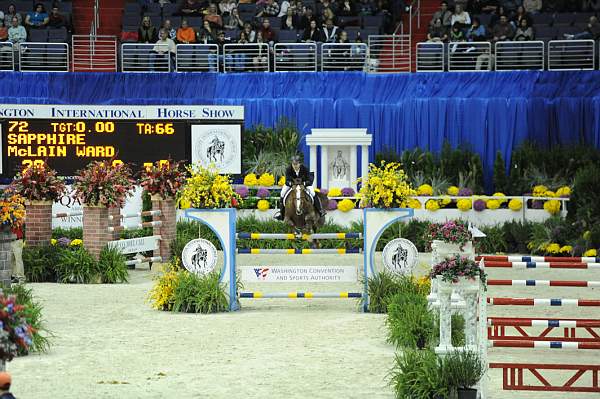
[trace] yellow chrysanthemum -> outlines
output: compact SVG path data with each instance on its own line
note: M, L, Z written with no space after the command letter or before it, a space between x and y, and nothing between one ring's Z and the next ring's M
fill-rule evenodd
M268 201L263 199L264 200L259 200L257 203L257 209L261 211L265 211L269 209L270 207L270 205Z
M471 209L472 207L472 201L469 199L461 199L457 201L457 208L462 211L467 211Z
M560 251L560 245L556 243L550 243L545 249L546 252L552 254L558 254Z
M258 180L258 185L263 186L273 186L275 183L275 179L274 175L267 173L263 173Z
M344 199L340 201L339 201L337 205L337 209L343 212L347 212L355 208L355 206L354 201L353 201L349 199Z
M533 187L533 196L544 196L544 195L548 189L549 188L543 185L538 185Z
M57 244L57 240L55 239L51 239L50 242L50 244L54 246L55 245Z
M518 211L522 209L523 203L521 200L515 198L510 200L508 205L509 209L513 210L514 211Z
M548 197L556 197L556 193L550 190L547 190L543 195L543 196Z
M75 239L71 241L70 246L79 246L83 244L83 241L80 239Z
M508 200L505 198L505 194L500 192L497 192L493 194L494 197L498 197L494 199L498 200L500 203L500 204L504 203Z
M597 250L595 249L589 249L583 253L583 256L586 257L596 257L597 255Z
M449 205L452 201L452 199L450 197L446 196L442 196L441 200L439 200L440 205L441 207Z
M494 210L499 208L501 203L500 200L492 199L488 200L487 199L486 205L488 209Z
M439 204L437 200L428 200L425 205L425 208L430 211L436 211L440 209L440 208Z
M258 184L258 180L256 174L252 173L250 173L244 177L244 185L249 186L255 186Z
M456 196L458 195L460 190L459 187L455 186L451 186L447 188L447 193L452 196Z
M187 209L191 207L191 202L186 198L181 198L179 202L180 209Z
M423 196L432 196L433 194L433 189L431 185L427 184L422 184L424 185L419 186L417 190L417 194Z
M279 179L277 184L280 186L284 186L286 184L286 180L285 176L281 176Z
M549 213L553 215L557 214L560 210L561 205L559 200L549 200L544 203L544 209Z
M338 188L334 187L329 190L328 195L330 197L340 197L342 196L342 192L340 188Z
M408 201L408 207L414 209L421 209L421 202L414 198L410 198Z
M571 191L570 187L566 186L562 186L564 187L560 187L556 192L556 196L561 197L565 197L570 196L571 192Z
M567 254L571 253L573 249L572 246L568 245L564 245L566 246L562 246L559 251L562 254Z

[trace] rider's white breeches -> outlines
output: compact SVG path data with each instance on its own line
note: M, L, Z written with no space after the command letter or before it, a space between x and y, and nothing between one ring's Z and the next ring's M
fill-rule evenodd
M291 188L290 186L284 185L281 190L281 193L280 198L284 198ZM312 198L316 197L315 196L315 192L313 186L306 186L306 189Z

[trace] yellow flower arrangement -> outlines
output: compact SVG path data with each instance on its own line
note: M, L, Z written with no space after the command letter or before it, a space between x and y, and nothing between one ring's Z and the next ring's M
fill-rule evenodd
M249 186L249 187L258 185L258 179L256 175L257 174L251 173L244 177L244 185Z
M264 200L259 200L257 203L257 209L261 211L265 211L269 209L270 207L269 203L268 201L263 199Z
M418 288L419 291L424 294L429 294L431 289L431 280L429 274L426 274L418 278L414 277L416 276L411 276L412 279Z
M546 252L552 254L558 254L560 251L560 245L556 243L550 243L545 249Z
M4 198L0 198L0 225L4 225L8 226L12 228L18 228L23 224L25 216L25 199L19 195L15 194Z
M406 175L402 169L400 163L388 163L382 162L380 168L370 163L369 168L368 180L362 186L358 196L363 207L370 206L380 208L406 207L408 197L415 194L415 191L411 188ZM358 181L363 182L362 178Z
M510 200L508 205L509 209L513 210L514 211L518 211L522 209L523 203L521 200L515 198Z
M181 198L179 201L179 205L180 209L187 209L191 207L191 203L188 199L184 198Z
M159 310L171 310L174 302L174 292L179 281L178 276L181 271L178 260L174 263L165 265L164 273L154 278L156 282L149 294L148 299L152 304L152 308Z
M52 238L50 241L50 244L53 246L57 245L57 240Z
M556 196L561 197L565 197L570 196L571 192L571 191L570 187L566 186L562 186L564 187L560 187L556 192Z
M562 246L559 251L562 254L567 254L571 253L573 249L572 246L568 245L564 245L566 246Z
M543 185L535 185L533 189L533 196L539 196L537 197L544 196L546 192L547 190L548 192L548 187L547 187Z
M452 196L456 196L458 195L460 190L459 187L455 186L451 186L447 188L447 193Z
M355 202L349 199L344 199L340 201L339 201L337 205L337 209L343 212L347 212L355 208Z
M408 207L414 209L421 209L422 205L421 205L420 201L414 198L410 198L408 201Z
M220 175L217 169L213 166L205 168L200 165L192 165L188 167L190 177L186 178L186 184L181 191L179 201L181 205L188 205L194 208L229 208L241 201L240 196L233 190L230 179L228 175Z
M279 179L277 184L280 186L284 186L286 184L286 180L285 176L281 176Z
M439 199L440 205L442 207L449 205L452 201L452 199L447 196L442 196L442 198L440 201Z
M332 187L334 188L329 189L328 193L328 197L332 198L333 197L340 197L342 196L342 192L340 188Z
M556 196L555 192L554 192L550 190L549 190L545 192L543 196L548 197L556 197Z
M504 203L508 201L505 197L505 194L500 192L497 192L493 194L493 197L497 197L495 199L501 202L500 203L500 204Z
M472 207L472 203L471 199L461 199L457 201L457 208L462 211L467 211L471 209Z
M589 249L583 253L583 256L586 257L596 257L597 255L597 250L595 249Z
M433 189L431 185L427 184L422 184L424 185L419 186L417 190L417 194L423 196L432 196L433 194Z
M549 200L544 203L544 209L549 213L553 215L557 214L560 210L561 206L560 201L556 200Z
M273 186L275 183L275 176L269 173L263 173L258 180L258 185L263 186Z
M440 205L439 205L438 201L434 200L428 200L425 205L425 209L429 210L430 211L436 211L440 209Z
M487 199L486 205L488 209L494 210L499 208L502 200L490 199L488 201Z
M83 243L84 242L80 239L73 239L69 245L72 246L81 246Z

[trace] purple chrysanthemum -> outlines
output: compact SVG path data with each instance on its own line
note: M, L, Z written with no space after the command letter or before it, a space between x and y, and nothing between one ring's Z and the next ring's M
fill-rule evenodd
M260 198L266 198L270 196L270 192L267 188L263 187L260 187L257 191L256 196Z
M329 191L328 189L322 188L324 189L320 189L320 193L324 195L328 195Z
M236 187L235 191L241 198L245 198L248 197L249 193L249 190L247 186L243 185L241 186Z
M344 187L346 188L342 188L341 193L342 191L342 196L347 197L352 197L355 195L355 191L350 187Z
M70 245L71 241L69 238L65 237L62 237L58 239L57 242L58 245L63 247L67 247Z
M473 191L469 188L465 187L466 188L461 188L459 191L458 196L471 196L473 195Z
M481 199L478 199L474 201L473 205L473 209L476 211L482 211L486 209L486 205L485 201Z
M540 200L533 200L532 203L532 208L535 209L543 209L543 206L544 202Z
M337 201L335 200L329 200L327 206L327 210L336 210L337 208Z

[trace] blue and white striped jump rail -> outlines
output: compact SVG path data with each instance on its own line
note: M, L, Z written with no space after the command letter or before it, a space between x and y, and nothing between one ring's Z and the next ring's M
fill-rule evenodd
M504 347L521 348L544 349L585 349L600 350L600 342L575 342L553 341L533 341L521 340L523 341L515 340L489 340L490 347Z
M524 286L531 287L535 286L558 287L600 287L600 281L583 281L561 280L509 280L499 279L497 280L488 280L487 283L490 286Z
M358 292L289 292L269 293L265 293L258 291L252 292L240 292L240 298L250 298L254 299L269 298L308 299L313 298L362 298L362 293Z
M558 257L530 256L507 256L487 255L482 256L477 256L476 261L483 259L487 262L489 261L498 262L558 262L581 263L600 263L600 257Z
M304 234L282 233L255 233L241 232L236 234L236 239L244 239L263 240L267 239L286 240L302 240L325 239L362 239L362 233L351 232L347 233L326 233Z
M596 269L600 269L600 263L564 262L523 262L485 261L483 265L487 268L503 268L526 269Z
M286 254L293 255L291 254L299 255L322 254L355 254L363 252L361 248L336 248L314 249L274 249L252 248L238 248L237 251L238 254Z
M487 322L488 326L510 326L533 327L556 328L562 327L567 328L577 328L596 327L600 327L600 319L552 319L530 318L519 318L497 317L489 317Z
M577 299L555 298L522 298L500 297L494 297L492 298L487 298L487 304L495 306L556 306L561 307L565 306L584 307L600 307L600 299Z

